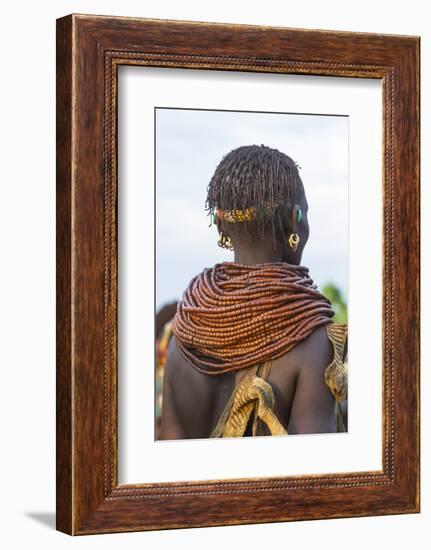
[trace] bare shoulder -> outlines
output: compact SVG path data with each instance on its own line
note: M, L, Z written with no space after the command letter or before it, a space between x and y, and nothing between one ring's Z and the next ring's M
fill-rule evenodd
M326 368L332 360L333 352L333 348L328 336L326 326L321 326L314 330L310 336L304 341L301 350L302 360L301 362L302 366L308 365L308 368L313 369L319 369Z
M322 326L317 328L305 339L299 343L290 351L282 357L280 362L283 364L289 363L298 376L302 370L315 371L324 371L331 361L333 356L333 348L327 334L326 326Z
M326 327L322 326L318 328L306 339L294 348L295 354L294 358L297 370L296 383L289 423L289 433L326 433L336 431L334 412L334 400L325 382L325 371L333 359L333 348L327 334Z
M177 397L179 404L183 401L186 403L190 402L190 394L193 393L195 400L202 396L209 396L208 392L215 386L216 380L192 367L190 363L185 359L179 350L178 343L174 334L169 343L165 371L165 376L170 380L173 385L173 390Z
M169 343L165 368L169 377L180 378L182 379L195 378L199 379L205 376L194 368L193 369L180 352L175 335L172 335Z
M176 338L174 334L170 337L167 353L166 365L166 369L172 369L174 365L182 362L183 360L178 348Z
M163 386L164 391L162 413L162 426L167 425L166 438L176 439L181 438L206 438L210 432L210 428L214 423L214 415L218 416L223 411L217 408L219 399L223 407L229 396L231 389L229 385L231 379L228 375L218 376L210 376L195 369L181 354L176 337L172 336L169 344Z

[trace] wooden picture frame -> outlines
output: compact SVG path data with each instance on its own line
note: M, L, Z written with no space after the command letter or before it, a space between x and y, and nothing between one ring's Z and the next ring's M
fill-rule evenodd
M191 22L78 15L71 15L57 20L57 529L69 534L81 534L405 513L419 512L419 37L414 37ZM117 179L117 67L126 65L352 77L381 79L383 86L383 199L384 203L383 226L383 469L379 471L269 478L119 485L117 473L117 250L116 217Z

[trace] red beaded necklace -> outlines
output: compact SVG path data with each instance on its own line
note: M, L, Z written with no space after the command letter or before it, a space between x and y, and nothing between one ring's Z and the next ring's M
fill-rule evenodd
M172 327L180 351L187 361L199 371L212 375L216 375L249 367L282 356L307 337L316 327L330 323L334 313L329 302L318 290L308 272L308 268L282 262L247 265L230 262L224 262L204 270L193 278L179 303Z

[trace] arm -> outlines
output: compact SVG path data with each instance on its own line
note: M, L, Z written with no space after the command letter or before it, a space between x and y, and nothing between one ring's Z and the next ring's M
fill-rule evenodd
M178 358L178 352L174 335L170 340L163 381L162 415L161 416L161 430L160 439L166 440L183 439L187 437L179 419L176 409L175 402L174 385L172 380Z
M323 433L331 433L336 431L335 416L335 401L324 380L325 370L332 360L331 344L323 331L314 336L312 344L302 359L298 375L290 416L288 430L288 434Z

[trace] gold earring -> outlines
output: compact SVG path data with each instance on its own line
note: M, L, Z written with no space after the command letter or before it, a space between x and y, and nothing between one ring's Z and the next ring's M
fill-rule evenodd
M231 240L230 237L221 232L220 235L218 242L218 246L225 248L232 251L233 249L233 245Z
M294 253L297 250L300 239L298 234L296 233L291 233L288 240L289 245L292 249Z

